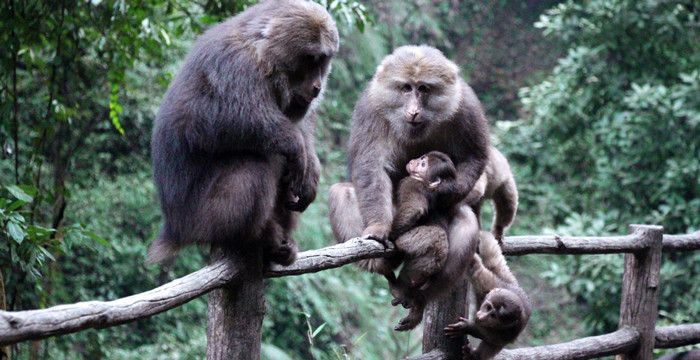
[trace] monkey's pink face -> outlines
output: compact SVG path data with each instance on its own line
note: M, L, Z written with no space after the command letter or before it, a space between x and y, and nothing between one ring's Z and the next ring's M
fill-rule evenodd
M407 165L406 164L406 169L409 175L413 177L417 178L421 180L427 180L427 173L429 166L427 156L424 155L419 158L414 159L409 161Z

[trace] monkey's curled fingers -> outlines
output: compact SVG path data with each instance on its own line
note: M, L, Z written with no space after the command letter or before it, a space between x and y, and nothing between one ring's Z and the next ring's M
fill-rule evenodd
M468 318L460 317L458 322L449 325L444 328L444 332L446 336L451 337L455 337L463 335L466 333L466 329L468 325Z
M370 224L363 232L362 238L371 239L379 242L386 247L390 246L389 245L389 234L391 230L391 226L383 224L378 224Z
M309 162L302 184L298 193L292 193L292 204L290 204L290 210L302 212L314 201L317 195L318 184L320 176L320 169Z

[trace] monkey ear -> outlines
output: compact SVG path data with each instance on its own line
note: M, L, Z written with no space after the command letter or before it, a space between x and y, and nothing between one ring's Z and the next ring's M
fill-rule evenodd
M431 189L435 189L442 181L442 179L441 178L437 178L435 181L428 184L428 188Z

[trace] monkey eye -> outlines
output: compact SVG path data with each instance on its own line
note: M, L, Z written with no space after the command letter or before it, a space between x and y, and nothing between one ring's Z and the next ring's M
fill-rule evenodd
M412 90L412 86L410 84L406 83L402 85L400 89L401 89L402 92L410 92Z
M430 91L430 87L426 85L423 84L418 87L418 91L422 93L428 93Z

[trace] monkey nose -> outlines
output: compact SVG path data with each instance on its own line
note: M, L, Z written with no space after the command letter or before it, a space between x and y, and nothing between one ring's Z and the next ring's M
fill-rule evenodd
M318 96L319 95L321 90L321 86L319 85L314 85L312 91L312 92L314 98Z
M409 113L409 118L408 123L414 126L419 125L423 122L418 117L420 113L421 112L411 112L413 113Z

